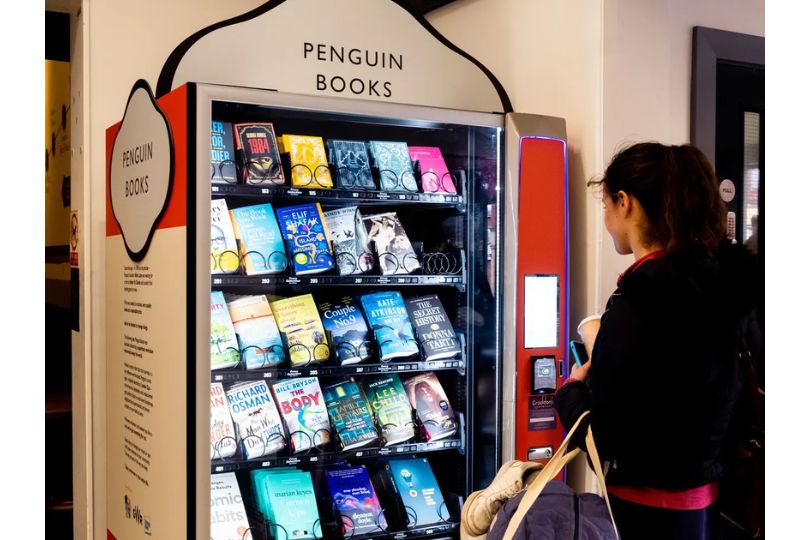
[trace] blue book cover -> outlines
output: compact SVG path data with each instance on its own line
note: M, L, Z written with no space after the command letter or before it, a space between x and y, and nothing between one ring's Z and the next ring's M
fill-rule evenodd
M286 531L286 540L301 540L313 538L319 538L323 535L319 521L319 515L311 476L309 472L295 470L259 475L256 488L258 493L262 491L266 507L263 512L265 516L271 523L270 528L275 538L283 538ZM257 494L257 501L263 498Z
M326 468L325 475L328 489L341 517L343 528L344 537L350 537L375 532L381 532L385 530L387 525L380 503L372 485L367 471L363 465L351 466L344 464Z
M418 192L418 187L414 173L407 143L395 141L381 141L371 140L368 145L375 165L379 170L380 176L380 189L389 192Z
M232 123L219 121L214 120L211 126L211 182L215 184L237 184L237 174L234 141L234 135Z
M271 204L270 203L235 208L230 211L236 237L241 241L240 251L244 260L245 270L248 275L276 273L286 270L287 264L283 238Z
M386 291L364 295L360 298L363 310L370 325L379 348L381 361L387 361L394 358L414 356L419 353L417 342L414 333L402 296L398 291Z
M326 271L334 268L335 264L331 249L329 232L319 203L311 203L302 205L277 209L278 220L281 226L287 247L293 261L294 270L297 275L309 274Z
M411 459L391 459L389 462L391 474L399 492L400 497L412 522L409 527L419 527L433 524L449 519L449 514L437 481L426 458L415 458Z
M335 300L325 300L319 303L318 307L325 330L331 332L333 348L341 365L349 365L367 360L372 357L371 340L370 332L359 305L351 296L345 296Z
M370 167L370 162L365 142L356 140L349 140L327 139L326 144L328 149L330 163L334 166L337 173L337 183L338 187L350 189L376 189L376 185L373 179Z
M357 383L352 379L347 379L323 388L323 392L330 420L340 440L343 450L353 449L367 444L377 439L378 435L373 423L368 404Z

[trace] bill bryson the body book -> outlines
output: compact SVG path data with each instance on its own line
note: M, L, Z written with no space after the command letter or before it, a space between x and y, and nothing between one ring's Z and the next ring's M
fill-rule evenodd
M410 241L396 213L391 212L382 214L367 215L362 218L367 232L368 242L374 245L383 275L408 274L420 268L421 266Z
M275 453L286 445L283 430L282 422L269 389L264 380L240 383L228 389L226 393L232 417L238 427L240 442L246 458L250 459Z
M409 401L421 423L424 436L427 441L437 440L451 436L457 432L457 425L454 413L446 394L434 372L426 372L415 375L403 382Z
M322 536L315 493L310 472L291 469L282 470L253 470L251 474L259 508L266 520L270 522L268 526L274 537L283 540L303 540Z
M277 209L277 215L289 253L292 259L296 276L321 272L335 268L335 264L330 243L330 236L319 202Z
M460 343L443 307L439 298L436 294L432 294L408 299L405 303L418 340L422 348L425 361L429 361L458 356L461 352Z
M313 447L322 446L330 441L330 425L326 407L317 376L284 380L274 384L272 388L274 397L286 425L292 447L294 453L303 452Z
M446 193L457 194L456 188L439 147L415 147L411 146L408 151L413 162L419 162L420 166L422 189L425 193Z
M231 457L236 453L237 447L237 441L226 395L222 383L216 382L211 382L211 410L210 429L211 459L222 459Z
M370 162L365 142L356 140L344 140L328 139L326 143L329 153L330 161L335 167L337 176L336 180L339 187L349 189L367 189L372 190L377 189L370 168Z
M210 340L211 370L229 368L238 365L240 358L240 352L238 342L227 307L224 295L221 291L211 291L211 333Z
M324 216L332 244L336 264L341 275L348 275L364 273L372 269L374 265L373 255L368 247L367 232L358 206L350 206L324 212Z
M286 334L289 355L292 367L302 366L312 363L320 363L329 359L331 352L327 342L325 332L311 293L275 301L270 304L280 331Z
M375 165L379 170L380 176L380 189L389 192L417 192L418 188L414 174L407 143L397 141L383 141L371 140L368 145Z
M363 390L372 411L377 416L377 421L382 429L386 446L409 440L414 437L415 433L412 415L412 410L403 386L397 373L363 378Z
M241 254L247 275L277 273L286 269L288 265L285 250L285 244L271 204L264 203L257 205L235 208L230 211L236 237L241 243Z
M347 365L369 360L372 356L371 334L358 303L350 295L332 300L323 300L319 303L318 307L325 330L331 334L332 347L338 360L341 365Z
M283 185L285 181L280 159L274 128L272 122L260 122L256 123L241 123L233 125L237 151L242 157L244 183L258 185Z
M327 157L322 138L317 136L308 136L284 134L279 138L279 146L282 152L290 153L292 183L292 187L305 187L313 189L322 189L331 188L333 184L330 171L328 167Z
M444 504L444 500L437 481L426 458L415 458L411 459L392 459L388 461L389 471L404 506L412 510L415 515L415 523L408 524L411 527L420 527L440 522L449 518L449 513Z
M399 291L384 291L360 296L361 303L368 322L371 327L380 352L380 360L384 362L401 357L410 357L418 354L419 350L403 299Z
M230 213L225 199L212 199L211 204L211 252L212 256L211 269L211 274L233 273L240 269L240 255Z
M252 295L229 298L227 305L245 363L246 369L257 369L276 366L284 361L285 355L280 335L272 310L266 296L262 295Z
M365 397L354 379L346 379L322 388L330 420L339 438L342 450L348 450L366 445L378 438L378 434L375 428Z
M234 472L211 474L210 492L211 504L211 523L210 536L212 540L252 540L250 528L241 493L235 474Z
M234 143L234 133L232 124L229 122L215 121L211 124L211 182L214 184L234 184L238 183L237 174L236 161Z
M325 474L328 490L340 515L344 530L344 537L351 537L368 533L385 531L387 524L380 503L372 485L366 468L362 465L352 466L345 464L337 464L326 469Z

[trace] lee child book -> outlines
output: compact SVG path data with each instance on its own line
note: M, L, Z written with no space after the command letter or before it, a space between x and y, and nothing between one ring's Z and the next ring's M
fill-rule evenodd
M242 496L235 473L229 471L228 473L212 474L210 486L211 504L211 522L210 535L212 540L251 540L250 528Z
M244 182L248 184L261 185L283 185L285 181L274 129L272 122L259 122L257 123L244 123L234 124L234 128L236 148L242 159Z
M415 522L409 526L413 527L421 527L440 522L449 518L449 513L444 505L444 501L441 491L427 459L423 458L415 458L411 459L391 459L388 463L390 467L390 472L404 506L412 510L416 518Z
M412 410L403 386L398 375L394 374L386 374L362 379L363 390L372 411L377 416L377 422L381 426L386 446L409 440L415 436L415 431L412 416Z
M229 210L225 199L212 199L211 204L211 274L234 273L240 269L240 255Z
M302 366L312 363L321 363L329 359L331 353L326 338L325 332L311 293L274 301L270 304L280 331L286 334L288 344L290 361L293 367Z
M336 179L338 187L349 189L365 189L372 190L376 189L370 166L370 162L365 142L356 140L347 140L327 139L326 144L329 151L330 161L336 169Z
M266 383L262 380L245 383L240 383L226 390L231 415L238 428L241 445L246 458L250 459L276 453L286 445L281 418Z
M331 334L332 347L338 360L341 365L347 365L369 360L372 356L371 334L358 303L349 295L331 300L324 300L319 303L318 307L325 330Z
M338 436L342 450L348 450L366 445L378 439L378 434L375 428L368 404L355 379L346 379L322 388L330 420Z
M378 257L382 275L408 274L422 267L421 266L406 232L395 212L367 215L363 217L369 243L373 245Z
M281 225L285 242L292 259L295 273L301 275L323 272L334 268L335 264L330 243L330 235L319 203L311 203L302 205L277 209L278 220Z
M236 452L237 448L237 441L226 395L222 383L215 382L211 384L211 406L210 433L211 459L222 459L232 457Z
M427 441L438 440L454 435L457 430L457 425L452 407L435 373L431 372L417 374L403 382L409 401L421 423L424 436Z
M441 151L439 147L419 147L409 146L409 152L412 162L419 162L421 175L422 190L426 193L449 193L453 194L457 193L454 181L450 174Z
M328 211L323 214L329 232L336 264L341 275L348 275L364 273L372 269L374 265L373 256L368 246L367 232L358 206L350 206Z
M397 358L410 357L420 353L405 305L401 295L398 291L384 291L360 296L361 304L378 346L380 359L385 362Z
M424 354L424 360L428 361L454 357L461 354L461 347L455 332L437 295L433 294L408 299L405 303L413 327Z
M285 355L280 335L272 310L266 296L262 295L251 295L231 298L227 304L228 308L242 353L246 369L257 369L277 366L284 361Z
M257 205L235 208L230 211L236 237L241 243L241 254L244 264L246 275L277 273L286 269L288 265L285 250L283 237L278 224L271 204L265 203Z
M304 187L318 189L332 188L333 183L322 138L317 136L308 136L284 134L279 138L279 146L282 152L290 153L292 183L292 187Z
M211 370L229 368L238 365L240 358L240 350L224 296L221 291L211 291L211 331L210 342Z
M368 145L375 165L379 170L380 176L380 189L389 192L418 192L418 187L414 174L407 143L397 141L383 141L371 140Z
M211 127L211 182L214 184L235 184L238 182L234 141L234 133L232 123L213 120Z
M351 537L368 533L385 531L387 524L380 503L372 485L366 468L362 465L352 466L341 464L326 469L325 474L328 490L340 515L344 530L344 537Z
M293 452L298 453L328 443L330 439L330 425L326 407L320 385L317 377L306 377L280 381L272 386L273 394L288 431Z

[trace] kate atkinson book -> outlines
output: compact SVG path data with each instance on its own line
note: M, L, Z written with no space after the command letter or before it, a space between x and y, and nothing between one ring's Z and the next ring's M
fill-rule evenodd
M288 264L285 249L284 239L278 225L272 205L268 203L235 208L230 211L234 232L241 245L241 256L244 262L245 274L252 275L279 273L287 268Z
M234 140L234 133L232 123L214 120L211 125L211 182L214 184L234 184L238 183Z
M210 345L211 369L216 370L234 367L240 363L240 352L238 342L228 310L224 295L221 291L211 291L211 326Z
M335 166L337 187L348 189L360 189L373 190L377 189L370 167L370 161L365 142L356 140L326 139L326 143L329 154L329 161Z
M412 439L415 435L415 431L412 416L412 410L403 386L398 375L393 373L383 375L367 377L362 380L362 390L370 406L371 411L375 414L378 423L381 427L386 446L392 445Z
M298 453L329 443L330 438L330 424L326 406L317 376L284 380L274 384L272 390L277 405L286 426L293 452Z
M296 275L302 275L323 272L335 268L335 262L332 252L330 235L319 203L311 203L296 206L280 208L276 211L286 245L293 262L293 268Z
M222 383L214 382L211 385L211 409L210 432L211 459L220 459L229 458L236 454L237 447L237 439L232 420L226 395Z
M279 155L274 127L271 122L259 122L255 123L238 123L233 125L237 153L241 156L244 183L255 185L283 185L285 181L284 174Z
M272 310L266 296L262 295L248 295L229 298L227 304L230 315L244 361L246 369L258 369L277 366L285 360L285 355L281 338Z
M428 460L422 457L407 459L390 459L386 464L385 471L388 477L388 482L393 482L403 505L416 515L409 516L416 521L409 524L409 528L421 527L441 522L449 518L449 514L444 504L443 496Z
M434 372L425 372L406 379L403 383L409 402L415 411L422 425L423 434L428 442L449 437L457 433L457 425L454 413L446 394Z
M331 423L339 439L342 450L348 450L364 446L378 439L378 435L366 399L356 381L350 378L338 381L323 388L325 402Z
M429 361L455 357L461 354L461 347L458 339L439 298L436 294L406 299L405 303L410 319L424 354L424 360Z
M373 245L378 257L382 275L409 274L422 267L421 266L406 232L395 211L381 214L366 215L362 217L367 233L367 240L369 245Z
M343 463L328 467L325 471L326 484L330 495L340 515L344 531L344 538L350 538L356 535L383 531L388 527L382 508L367 471L363 465L352 466Z
M326 152L322 138L317 136L310 136L283 134L278 138L280 151L290 153L292 186L316 189L327 189L334 186L328 164Z
M371 333L366 322L359 305L350 295L330 300L322 300L318 305L321 318L325 330L331 334L332 347L340 365L350 365L371 359L373 355Z
M311 472L290 468L251 470L251 479L255 493L257 504L266 521L269 532L278 540L303 540L323 537L319 517L317 502Z
M339 274L344 275L349 275L365 273L374 267L374 258L368 246L367 232L358 206L348 206L329 211L323 213L332 244L333 251Z
M296 367L325 362L329 359L331 352L326 339L326 334L313 298L311 293L273 301L270 305L280 332L283 332L286 336L288 347L288 353L292 367Z
M211 506L211 517L210 536L212 540L251 540L252 536L241 492L234 472L211 474L210 492Z
M236 384L226 391L227 398L232 417L238 429L240 442L245 458L251 459L276 453L286 446L282 422L278 410L265 381L260 380Z
M372 330L379 352L380 361L386 362L398 358L407 358L418 354L419 350L412 326L401 294L397 291L384 291L360 296L360 301L367 320Z
M379 169L380 177L380 190L390 192L418 192L418 187L414 174L407 143L398 141L386 141L370 140L369 149L375 166Z
M225 199L212 199L211 204L211 274L233 273L239 270L240 266L239 249L237 243L229 210Z

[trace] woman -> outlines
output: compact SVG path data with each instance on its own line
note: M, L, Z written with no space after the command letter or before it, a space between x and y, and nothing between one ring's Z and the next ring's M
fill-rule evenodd
M591 410L590 419L600 458L610 463L607 474L608 492L622 540L713 539L710 507L718 495L718 480L723 473L731 423L742 384L738 349L744 323L756 297L752 286L761 283L754 274L754 265L742 247L729 244L725 232L725 210L711 165L700 151L689 145L671 146L640 142L615 155L602 180L588 183L601 185L605 225L619 254L634 254L635 262L622 274L600 320L587 321L581 331L592 359L575 370L554 398L563 425L568 429L584 410Z

